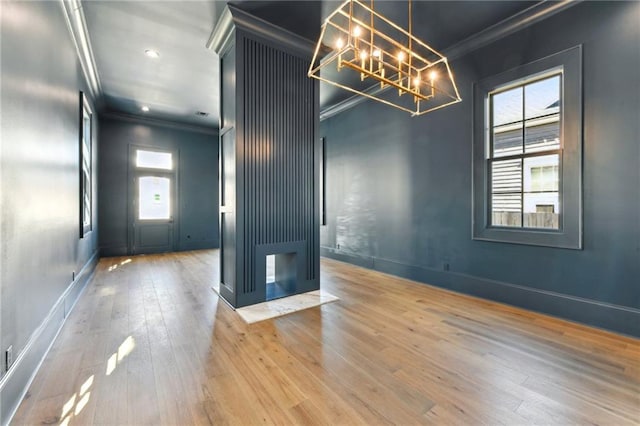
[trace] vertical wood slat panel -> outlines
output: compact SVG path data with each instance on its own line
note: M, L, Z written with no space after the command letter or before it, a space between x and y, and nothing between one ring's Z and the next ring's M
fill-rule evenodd
M244 121L246 130L245 145L245 232L244 261L245 277L243 289L245 293L256 292L255 245L306 240L307 251L305 276L309 280L315 279L317 273L313 259L317 257L315 239L315 230L314 171L314 82L306 77L307 61L249 38L244 38L244 86L247 91L244 106Z

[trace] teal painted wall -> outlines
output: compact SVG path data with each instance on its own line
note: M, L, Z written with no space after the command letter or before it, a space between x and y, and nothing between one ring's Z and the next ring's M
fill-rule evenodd
M632 334L640 334L640 119L640 2L585 2L455 61L452 65L464 102L416 119L372 100L322 122L320 135L327 139L327 226L320 228L323 254L448 288ZM584 250L578 251L471 240L472 84L476 81L577 45L583 44L584 154Z
M0 135L0 275L1 279L0 308L0 351L4 376L4 351L12 345L14 361L11 380L2 381L2 416L0 422L4 424L17 403L31 373L35 370L40 357L51 341L44 338L37 340L37 332L51 313L49 323L55 333L63 318L64 301L56 305L73 281L73 271L77 274L97 253L97 180L93 182L93 216L94 230L81 239L79 234L79 92L88 90L64 16L64 12L60 2L43 2L3 1L0 5L0 76L1 92ZM97 166L97 118L94 122L93 165ZM20 359L28 347L31 340L31 353Z
M127 184L129 146L133 144L161 149L177 150L179 154L178 175L178 218L175 224L178 251L219 247L218 202L218 137L216 132L204 133L145 122L114 118L101 118L101 126L99 155L100 163L99 174L101 183L99 203L100 225L100 249L102 255L126 255L128 247Z

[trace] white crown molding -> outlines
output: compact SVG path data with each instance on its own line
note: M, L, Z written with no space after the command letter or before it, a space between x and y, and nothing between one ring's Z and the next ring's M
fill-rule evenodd
M314 42L253 15L231 4L227 4L213 30L206 44L206 48L214 50L219 55L223 52L233 32L236 27L269 40L289 50L305 56L311 57L315 48Z
M131 123L148 125L152 126L169 128L179 130L206 134L211 135L218 135L218 129L213 127L207 127L171 121L163 119L157 119L149 117L144 117L120 112L110 111L105 111L100 114L100 119L107 119L123 121Z
M99 76L92 49L90 39L82 6L80 0L61 0L65 18L71 37L74 43L79 60L92 98L97 102L101 97L102 93L102 89Z
M544 0L469 37L442 51L449 61L462 57L469 53L534 24L548 18L581 2L583 0L564 0L558 1ZM354 95L322 109L320 113L320 120L322 121L356 106L369 99L360 95ZM364 91L367 92L381 92L377 84Z
M559 1L547 0L543 0L511 16L451 46L443 51L444 55L451 61L483 47L505 37L550 17L581 2L583 0L563 0Z

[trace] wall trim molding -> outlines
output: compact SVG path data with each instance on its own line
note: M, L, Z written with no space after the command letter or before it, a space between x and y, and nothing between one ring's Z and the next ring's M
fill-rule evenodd
M321 256L348 263L466 295L506 304L586 325L638 338L640 334L640 310L632 308L554 292L519 285L475 276L453 271L443 271L433 268L411 265L387 259L370 256L363 256L355 253L321 246Z
M583 0L569 0L551 1L547 0L535 4L469 37L443 50L443 54L451 61L503 38L537 23L580 3Z
M117 120L139 124L143 124L180 130L200 133L218 136L218 130L215 128L193 125L171 121L157 119L149 117L141 117L124 113L111 111L107 111L99 114L99 118Z
M89 34L82 6L80 0L61 0L65 19L70 34L76 50L77 55L93 100L96 102L101 99L102 92L102 88L99 75L92 48Z
M9 424L37 374L46 356L49 352L68 317L69 312L74 308L76 303L92 278L99 259L98 251L95 251L79 272L74 280L58 299L42 322L31 335L23 350L19 353L11 367L0 381L0 424Z
M274 42L283 47L291 51L302 55L311 57L315 48L315 43L290 31L269 22L253 15L231 4L227 4L216 24L205 46L209 49L214 50L219 56L223 53L228 41L236 27Z
M505 37L550 17L582 2L582 0L566 0L554 1L546 0L535 4L481 31L466 38L443 50L443 54L450 62ZM322 121L356 106L369 99L360 95L354 95L320 110L320 120ZM376 84L363 91L376 94L389 88L382 89Z
M205 239L207 240L193 241L189 240L180 242L180 240L177 244L177 251L190 251L194 250L219 249L219 241L214 239Z

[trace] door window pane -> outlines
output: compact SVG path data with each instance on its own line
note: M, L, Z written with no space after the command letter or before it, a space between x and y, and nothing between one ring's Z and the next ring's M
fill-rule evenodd
M170 178L147 176L139 178L139 220L149 220L170 219Z
M150 168L168 170L172 170L172 154L170 153L150 151L140 150L136 150L136 166L143 168Z

